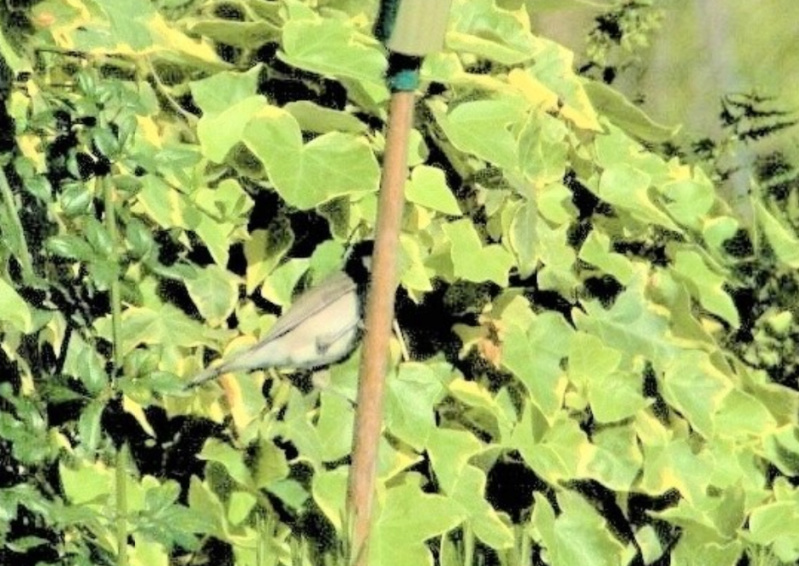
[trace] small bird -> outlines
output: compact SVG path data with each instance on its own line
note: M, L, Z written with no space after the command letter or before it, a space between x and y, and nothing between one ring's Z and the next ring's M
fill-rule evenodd
M334 273L315 286L299 296L262 339L258 343L216 366L208 368L189 381L185 387L191 388L229 372L244 371L274 367L302 369L318 369L342 360L354 350L363 333L363 306L369 275L373 242L369 240L357 243L347 257L343 271Z

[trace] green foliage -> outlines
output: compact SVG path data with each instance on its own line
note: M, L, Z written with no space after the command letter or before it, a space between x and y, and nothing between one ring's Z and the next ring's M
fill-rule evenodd
M10 379L0 390L0 448L9 455L0 491L2 561L90 564L232 563L237 564L344 564L348 553L346 497L357 357L310 377L258 373L225 377L218 386L184 393L181 383L215 356L250 344L266 331L297 288L337 267L350 237L372 233L388 94L382 80L386 55L369 34L375 2L225 1L42 1L26 14L33 25L19 51L38 72L17 77L4 106L14 122L14 142L0 177L0 313L3 369ZM739 347L741 334L755 331L760 344L794 341L795 285L772 300L760 295L756 314L742 297L796 282L796 196L784 212L766 195L755 195L752 228L734 216L703 169L663 157L640 143L659 141L675 131L650 120L619 94L574 72L572 52L531 32L524 3L455 0L447 50L426 59L412 145L403 232L398 316L413 359L392 352L370 564L624 564L665 560L678 564L735 564L745 552L795 562L799 548L791 527L799 511L793 478L798 472L796 373L776 376L760 352ZM615 23L643 34L655 21L628 4ZM771 350L774 366L790 354Z
M601 77L605 82L612 83L618 72L624 70L640 60L639 52L649 46L652 33L659 28L664 14L656 0L617 0L594 19L594 27L589 31L586 52L587 62L585 70L601 71Z

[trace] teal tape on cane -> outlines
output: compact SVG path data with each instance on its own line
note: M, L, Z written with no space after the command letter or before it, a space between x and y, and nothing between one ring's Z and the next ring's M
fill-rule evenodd
M391 92L403 92L414 91L418 88L420 81L420 73L416 70L401 70L392 75L387 78L387 83Z

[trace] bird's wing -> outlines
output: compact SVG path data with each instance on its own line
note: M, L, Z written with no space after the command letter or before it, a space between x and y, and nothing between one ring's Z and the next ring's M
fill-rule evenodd
M327 278L318 285L313 287L298 297L289 308L277 321L259 343L260 344L279 338L289 332L301 323L338 299L350 292L355 291L356 286L353 280L344 272L336 272Z
M356 288L354 281L344 272L337 272L299 296L262 339L248 349L238 353L232 358L218 365L208 368L196 376L187 383L188 389L216 378L221 374L231 370L240 359L246 358L248 354L263 347L270 342L279 338L294 329L300 324L349 292L354 292Z

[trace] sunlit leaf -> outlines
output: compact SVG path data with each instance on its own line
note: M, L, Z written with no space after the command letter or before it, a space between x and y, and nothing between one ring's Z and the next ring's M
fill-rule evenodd
M165 305L158 311L147 308L131 307L125 310L122 317L122 353L126 354L139 345L143 344L156 345L167 343L189 347L196 346L206 343L213 334L200 323L189 318L181 311L174 307ZM98 330L102 335L110 337L110 318L104 318L97 323Z
M304 145L299 126L294 118L283 110L273 107L264 107L258 115L250 121L244 133L244 142L265 166L276 191L290 204L302 209L307 209L344 195L359 196L377 189L379 169L374 155L364 139L347 134L334 132L322 135Z
M388 389L386 395L386 425L389 431L418 450L424 449L435 428L435 415L432 409L443 393L444 389L437 375L429 366L419 363L405 363L400 366L399 374L388 382Z
M294 117L302 130L320 133L324 133L336 131L340 132L361 133L367 129L366 124L350 113L333 110L306 100L302 100L289 103L282 107Z
M573 311L575 324L577 328L600 338L604 344L615 348L628 355L643 355L653 360L671 360L678 356L676 346L669 340L667 312L647 300L644 295L643 281L638 275L623 293L619 295L611 308L606 310L597 302L582 302L585 312Z
M478 453L483 447L482 443L472 435L464 431L441 429L434 429L431 433L427 446L432 464L442 488L447 492L452 492L459 476L471 457Z
M610 532L607 523L588 502L579 495L569 491L564 491L558 494L558 502L561 512L555 519L550 505L543 496L536 494L537 498L531 526L541 533L543 544L553 564L580 564L588 566L603 566L622 562L623 545Z
M621 210L629 213L633 218L648 224L656 224L677 232L681 230L670 218L650 197L649 190L653 179L646 173L627 164L623 164L606 170L600 177L597 193L599 197Z
M610 240L607 235L599 231L592 231L588 236L580 249L579 258L601 269L618 280L621 284L625 285L629 283L635 274L635 271L629 259L622 255L611 251L610 248Z
M2 278L0 278L0 321L10 325L18 331L27 333L33 330L33 322L31 309L21 296Z
M514 65L531 59L539 53L541 41L530 32L530 19L525 9L507 10L499 8L492 0L458 0L451 11L452 19L450 31L447 36L447 44L452 49L468 52L494 60L507 65Z
M561 360L568 355L569 342L571 338L571 329L560 316L553 313L546 313L536 318L528 330L511 323L502 334L502 365L517 377L525 385L533 402L547 419L554 419L560 408L567 382L565 374L561 367Z
M799 268L799 238L785 227L763 204L758 201L754 201L753 205L755 209L757 222L759 223L765 233L766 238L778 259L787 266L794 269Z
M505 97L491 100L481 100L460 104L448 113L434 105L431 107L438 122L447 135L448 140L463 152L470 153L501 167L513 170L518 166L518 153L517 142L509 127L521 120L524 107L520 100Z
M420 165L412 170L410 181L406 187L406 196L408 200L449 215L461 216L462 213L455 198L447 184L444 172L439 169L424 165Z
M475 494L485 494L487 479L485 473L472 466L465 466L462 471L450 495L453 499L462 505L468 512L468 520L477 538L494 549L500 550L512 547L514 541L513 532L509 526L503 522L494 508L483 497L475 497Z
M375 566L386 566L400 564L427 564L431 559L425 541L433 537L438 536L452 529L465 519L466 513L459 505L450 499L441 495L424 493L418 486L406 480L406 482L388 489L381 510L377 516L372 535L369 565Z
M444 225L444 230L453 245L451 255L455 271L455 275L471 281L478 282L492 280L503 286L507 283L508 272L513 262L512 255L501 246L494 244L483 246L473 224L465 220L461 220Z
M699 300L703 307L722 318L733 327L737 328L740 324L740 319L735 305L731 297L724 289L726 282L725 277L712 271L697 252L690 250L682 250L675 253L674 272L686 280L694 295L698 295Z
M211 326L219 326L230 316L238 300L239 279L231 273L216 265L211 265L196 271L194 277L184 279L188 291L199 312Z
M585 91L595 109L604 115L620 128L639 139L651 142L663 142L673 137L679 131L680 126L669 126L656 122L650 117L638 106L634 104L620 92L601 82L588 80L584 84Z
M215 439L209 439L205 444L202 450L198 455L200 459L221 464L225 469L232 479L242 486L249 487L253 484L252 476L244 461L244 455L230 445Z
M291 65L325 75L356 80L369 92L374 102L380 102L386 99L388 94L383 79L383 75L386 65L386 59L374 40L356 31L344 20L328 18L292 18L283 25L283 59Z
M198 124L197 132L204 154L210 159L216 162L222 162L234 145L243 140L244 133L254 116L267 105L266 99L259 95L252 95L228 107L218 114L205 114Z

